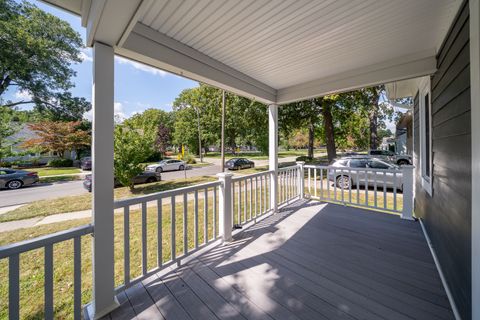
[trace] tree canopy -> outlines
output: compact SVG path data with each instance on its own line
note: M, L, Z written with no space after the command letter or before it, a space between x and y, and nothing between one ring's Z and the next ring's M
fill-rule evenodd
M24 104L34 104L35 108L51 120L63 119L67 121L80 120L85 112L91 108L89 102L82 98L74 97L67 91L73 87L72 77L76 75L70 64L80 62L80 49L82 45L82 41L78 33L73 30L67 22L39 9L34 5L27 2L18 3L12 0L0 0L0 104L4 106L14 106ZM2 99L3 94L12 87L26 97L22 100L14 102Z

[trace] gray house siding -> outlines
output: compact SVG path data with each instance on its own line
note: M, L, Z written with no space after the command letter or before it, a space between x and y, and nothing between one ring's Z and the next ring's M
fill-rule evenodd
M419 103L417 94L414 101L414 147L416 171L416 183L415 212L418 217L422 218L442 268L445 277L462 319L471 319L471 155L470 77L469 36L469 15L468 0L462 6L437 56L437 72L431 77L432 117L432 140L433 164L432 197L422 188L420 166Z

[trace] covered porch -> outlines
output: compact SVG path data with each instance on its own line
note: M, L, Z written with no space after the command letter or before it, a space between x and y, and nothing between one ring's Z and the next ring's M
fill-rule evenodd
M438 51L462 2L444 0L364 2L338 1L225 1L78 0L74 1L46 0L51 4L80 15L87 32L87 45L93 47L93 211L92 225L2 248L0 258L9 260L9 315L11 319L19 318L19 256L25 252L41 248L45 253L45 318L54 318L53 285L53 244L74 240L74 318L142 319L340 319L453 319L454 315L420 224L413 220L413 169L407 167L402 170L403 184L387 188L386 176L395 173L381 170L341 171L340 176L357 175L357 184L339 191L328 177L332 172L338 179L336 167L304 167L302 163L282 170L278 168L278 109L282 104L363 87L431 75L436 71ZM113 201L114 61L115 54L255 99L267 105L269 117L269 171L240 178L221 173L217 182L164 192L126 201ZM82 312L81 238L93 234L92 284L93 300ZM119 287L115 257L117 251L114 209L123 210L122 250L123 272ZM141 222L137 226L140 262L130 260L130 219L134 210ZM155 246L149 246L148 225L154 213L157 217ZM373 177L372 189L358 187L358 174ZM165 247L161 229L164 215L168 215L170 232ZM152 249L157 259L153 269L148 267ZM134 279L129 268L134 265L142 270ZM150 212L148 202L156 202L156 213ZM397 214L370 212L360 206ZM472 18L478 23L478 0L474 0L477 10ZM165 250L170 250L168 261L163 259ZM401 195L402 205L396 203Z
M104 318L111 319L455 319L419 223L400 219L394 215L374 212L340 205L301 200L284 207L275 215L271 215L256 224L233 236L233 241L224 245L214 245L176 265L160 271L137 283L117 296L120 306Z

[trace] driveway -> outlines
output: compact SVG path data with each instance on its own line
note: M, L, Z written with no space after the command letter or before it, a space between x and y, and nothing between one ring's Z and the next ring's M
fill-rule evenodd
M17 190L0 190L0 208L3 207L17 205L42 200L81 194L88 192L82 187L82 181L65 181L67 182L45 183L40 183L29 187L25 187Z

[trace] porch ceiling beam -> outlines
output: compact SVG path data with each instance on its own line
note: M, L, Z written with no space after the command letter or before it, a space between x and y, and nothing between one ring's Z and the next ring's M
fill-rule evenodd
M436 70L436 60L433 49L428 52L424 52L377 64L342 73L332 76L285 88L277 90L277 104L283 104L339 92L343 92L360 88L389 82L433 74Z
M114 47L122 43L126 39L141 15L146 11L152 0L98 0L94 1L88 0L83 0L82 4L84 6L82 11L88 9L88 13L85 19L84 14L86 13L82 13L82 22L87 28L86 46L92 46L94 41L100 42L110 46Z
M220 62L153 29L138 22L121 46L116 48L116 53L126 57L167 71L210 84L215 86L256 100L265 103L271 103L275 102L276 96L276 90L263 83L244 74L235 69Z

